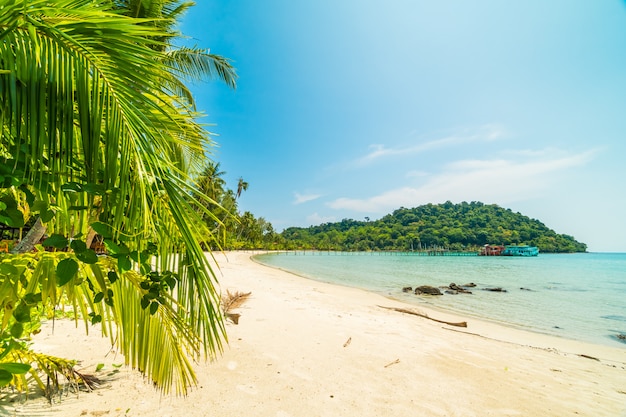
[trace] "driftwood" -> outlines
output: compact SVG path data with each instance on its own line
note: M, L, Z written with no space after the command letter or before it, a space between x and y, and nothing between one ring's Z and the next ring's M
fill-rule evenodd
M378 305L378 307L395 311L408 314L414 315L431 320L436 322L445 324L458 327L462 327L467 328L467 322L463 321L464 322L451 322L435 319L428 316L428 315L411 310L402 308L388 307Z
M387 368L393 365L400 363L400 359L397 359L385 365L384 368Z

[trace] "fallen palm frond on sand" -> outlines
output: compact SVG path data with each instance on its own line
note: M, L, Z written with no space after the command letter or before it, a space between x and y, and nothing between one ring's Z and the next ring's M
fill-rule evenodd
M464 322L450 322L436 319L430 317L426 314L412 310L407 309L403 308L390 307L382 306L378 305L378 307L395 311L408 314L414 315L431 320L436 322L445 324L458 327L467 327L467 322L463 321Z
M235 324L238 324L238 320L241 315L237 313L232 313L231 310L235 309L241 306L248 298L251 294L251 292L245 293L238 291L231 293L228 289L226 294L221 297L223 311L226 318L230 320Z

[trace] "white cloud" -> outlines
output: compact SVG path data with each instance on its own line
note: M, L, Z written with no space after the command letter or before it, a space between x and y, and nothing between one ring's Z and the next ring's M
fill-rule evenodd
M294 204L296 205L315 200L321 197L321 195L319 194L304 194L294 193L295 199L293 203Z
M382 144L378 144L370 145L371 152L357 161L356 165L365 165L382 158L401 155L402 156L419 153L434 149L442 148L475 142L488 142L500 139L504 136L504 131L499 127L493 124L485 125L473 130L465 130L461 132L417 144L417 145L407 147L387 148Z
M596 151L589 151L580 154L541 159L522 160L518 161L502 159L492 160L462 160L445 165L442 173L426 177L425 183L416 187L407 186L387 191L365 199L340 198L328 204L332 209L343 209L373 213L384 213L402 206L411 207L429 203L439 203L449 200L454 202L469 201L497 202L501 204L525 200L540 195L553 184L555 177L561 172L571 168L583 165L591 159Z

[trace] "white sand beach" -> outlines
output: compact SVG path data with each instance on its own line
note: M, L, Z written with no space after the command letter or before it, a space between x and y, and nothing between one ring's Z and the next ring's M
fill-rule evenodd
M252 292L251 297L236 311L241 314L238 325L228 324L229 343L216 361L197 364L199 383L187 397L163 396L137 373L125 367L113 373L123 360L97 332L86 336L83 328L75 329L73 323L57 321L54 335L47 326L37 338L34 345L51 354L78 359L84 372L94 372L98 363L106 364L99 375L105 375L105 386L93 392L69 393L49 404L43 397L1 406L2 415L65 416L270 416L274 417L317 416L626 416L626 350L539 335L441 312L418 309L434 318L451 322L468 321L465 329L379 307L416 308L364 291L316 282L258 264L250 259L251 253L218 254L221 290Z

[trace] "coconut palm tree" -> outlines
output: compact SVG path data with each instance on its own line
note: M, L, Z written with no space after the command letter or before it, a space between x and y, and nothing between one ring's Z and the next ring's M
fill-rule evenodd
M220 309L215 275L198 242L211 232L202 223L199 213L207 210L191 196L197 195L188 173L199 171L205 162L204 152L211 144L208 133L198 124L190 97L179 94L183 86L181 74L187 74L187 66L171 67L173 51L162 46L173 36L161 18L124 16L118 12L124 1L96 2L89 0L17 0L0 2L0 174L0 188L18 190L46 226L50 236L44 243L64 251L5 256L0 263L0 298L3 299L0 364L0 387L10 375L17 386L23 369L1 363L35 360L22 341L37 326L40 307L67 302L89 323L105 322L101 329L120 347L128 364L139 369L162 388L183 393L195 380L191 361L201 355L213 355L220 351L226 336ZM83 239L91 228L104 237L111 257L96 257ZM180 2L140 1L131 3L172 5ZM164 8L170 15L177 16L174 10Z
M247 190L249 185L248 182L244 181L242 177L241 176L238 180L238 184L236 196L237 196L238 199L241 196L242 192Z
M155 43L153 47L164 53L165 64L169 65L182 80L197 80L207 77L219 79L232 88L236 88L237 75L229 60L221 56L212 54L209 49L205 49L194 46L175 46L174 41L184 39L183 35L176 31L176 26L182 17L194 4L193 2L176 0L118 0L112 2L115 7L124 14L131 17L151 19L150 23L166 34L158 39L160 43ZM171 86L180 96L185 98L190 104L194 105L193 95L182 82Z

